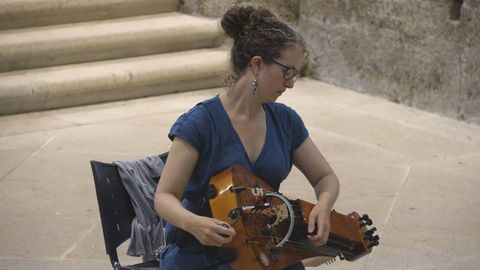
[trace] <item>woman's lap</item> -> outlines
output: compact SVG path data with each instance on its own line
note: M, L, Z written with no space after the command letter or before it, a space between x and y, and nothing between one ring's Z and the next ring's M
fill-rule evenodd
M206 252L186 251L181 249L176 245L169 245L162 253L160 263L160 269L173 270L198 270L202 269L225 270L232 270L229 264L224 264L218 265L218 258L215 258L215 256ZM304 270L305 268L302 263L298 263L285 268L282 270Z
M177 270L196 270L207 269L228 270L233 269L227 264L218 265L219 263L217 258L213 255L206 252L187 252L181 249L176 245L169 245L162 253L160 263L160 269Z

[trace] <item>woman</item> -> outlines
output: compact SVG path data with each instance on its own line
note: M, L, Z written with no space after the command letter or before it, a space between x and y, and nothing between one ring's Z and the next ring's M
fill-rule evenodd
M318 202L311 212L308 230L317 234L308 236L313 245L322 245L327 241L330 228L330 212L339 192L339 184L336 176L320 152L309 137L301 118L290 107L274 102L286 89L293 87L306 53L305 45L301 36L266 9L247 7L233 7L226 12L221 21L222 29L235 41L231 50L231 61L233 73L231 86L226 92L198 104L175 122L168 136L173 140L168 159L157 188L155 202L156 211L171 224L167 228L167 234L172 240L162 254L161 269L232 269L215 253L215 248L229 243L237 233L229 226L221 226L222 222L212 218L208 204L203 200L210 177L235 164L240 165L278 189L280 184L287 176L293 164L300 169L316 191ZM303 264L299 263L285 269L304 269Z

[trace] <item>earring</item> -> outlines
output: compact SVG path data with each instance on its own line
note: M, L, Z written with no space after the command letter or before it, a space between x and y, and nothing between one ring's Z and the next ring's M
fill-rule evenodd
M257 86L258 86L257 79L254 79L253 83L252 84L252 90L254 96L256 94Z

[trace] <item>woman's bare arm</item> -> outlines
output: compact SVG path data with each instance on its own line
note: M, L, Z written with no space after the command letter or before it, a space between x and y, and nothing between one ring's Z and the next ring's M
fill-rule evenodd
M317 231L315 235L309 237L312 242L316 245L321 245L327 242L330 229L330 212L339 194L339 182L337 177L332 169L317 147L309 137L295 150L294 157L294 163L297 168L299 168L306 177L314 189L318 200L315 206L312 210L309 219L308 230L311 234L315 229L315 224L317 228Z
M166 220L173 225L191 233L204 245L211 245L220 246L231 241L236 232L233 229L220 226L221 221L210 218L197 215L189 211L182 206L180 199L182 198L185 187L191 176L196 165L199 155L197 150L185 141L176 137L172 144L166 164L159 181L156 191L154 205L155 203L155 210ZM223 237L218 234L228 235L230 237Z

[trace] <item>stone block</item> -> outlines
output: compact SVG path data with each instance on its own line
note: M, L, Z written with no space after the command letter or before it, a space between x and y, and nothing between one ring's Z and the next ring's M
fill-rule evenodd
M28 217L8 217L2 216L0 219L0 241L3 245L0 245L0 252L2 258L11 257L27 257L31 259L48 258L60 258L65 254L90 231L98 224L97 219L73 218L50 218Z
M479 182L467 177L446 170L423 166L413 166L394 204L394 210L383 230L380 247L375 251L375 255L365 269L474 269L480 264L480 257L476 251L480 248L480 234L478 228L480 217L478 210L479 205L476 192L480 188ZM390 260L385 260L386 256Z
M248 0L247 1L233 0L226 1L222 0L184 0L181 9L183 12L191 14L212 17L222 17L225 12L231 7L235 5L240 5L244 6L248 5L265 7L273 12L286 21L293 22L297 21L299 16L299 0L262 0L258 1Z
M325 1L300 0L299 6L300 8L300 23L304 20L308 20L313 19L322 24L345 24L357 22L370 22L378 15L376 14L377 9L375 5L378 2L374 0L365 0L360 3L356 1L343 0L335 1L331 0Z
M462 5L460 18L459 21L459 29L463 32L463 36L465 40L464 43L466 46L479 48L480 40L479 30L480 28L480 1L470 0L464 0L464 4Z
M450 138L462 141L472 142L476 144L480 144L480 136L478 135L480 131L480 126L473 124L468 124L464 122L460 122L452 118L441 117L441 116L434 114L429 114L424 117L409 120L409 123L433 133L437 133Z
M9 270L13 269L20 270L37 270L40 266L42 269L55 270L62 270L66 269L75 270L82 270L86 269L93 270L101 270L110 269L111 265L109 260L107 256L104 257L106 258L102 260L82 259L75 260L69 259L52 258L44 259L27 258L17 257L4 257L0 258L0 270Z
M11 150L0 150L0 184L3 179L26 159L30 155L35 151L31 149L29 150L21 150L13 149Z
M44 147L46 153L51 152L79 152L79 153L91 151L98 153L119 153L128 154L145 153L160 154L161 149L161 145L165 145L169 128L165 127L157 127L153 126L140 128L134 127L113 125L109 126L89 125L60 131L55 138L49 144ZM129 138L141 138L130 142ZM153 144L156 148L151 148Z
M407 166L415 161L398 153L394 153L386 149L384 149L376 145L372 145L359 141L353 140L341 134L334 133L327 130L327 128L323 129L315 128L310 128L309 132L312 139L324 156L329 162L338 164L349 163L359 163L363 160L368 160L372 163L384 166L394 165L397 166ZM332 122L336 120L333 118ZM342 122L338 121L337 124Z
M64 128L73 126L74 124L62 120L58 118L49 116L44 112L38 112L36 113L18 114L0 118L0 126L6 127L0 129L0 136L10 136L25 133L31 133L39 131Z
M480 25L478 21L480 9L476 2L466 1L460 8L460 17L456 20L450 18L453 1L420 1L402 0L380 1L305 1L300 1L301 14L299 23L301 33L305 36L310 47L313 76L326 82L383 97L393 101L472 122L479 123L480 110L478 93L478 43Z
M93 261L99 260L100 261L104 260L108 260L108 256L105 252L105 248L101 223L99 222L97 226L84 237L83 239L76 243L76 246L64 257L71 260L80 260L86 258L88 258ZM130 241L126 241L117 248L117 252L119 257L120 263L123 265L128 264L132 264L141 262L141 258L139 257L128 256L127 253L129 242ZM109 261L103 269L107 269L111 268Z
M93 177L91 176L82 182L78 181L74 181L75 177L60 179L53 181L46 179L42 181L26 179L25 178L20 181L6 180L0 181L0 216L4 218L19 217L40 218L88 218L95 219L99 217L94 186ZM54 169L49 167L50 170Z
M212 90L199 90L182 93L170 94L147 98L142 98L133 100L114 102L115 106L111 106L113 103L103 104L99 104L50 111L58 118L70 123L74 123L78 125L82 125L110 121L119 121L147 115L179 114L184 112L202 100L202 98L213 96L223 90L216 88ZM157 126L158 122L150 122L150 127L153 123ZM120 117L123 120L116 120Z
M477 178L480 174L480 167L477 165L480 164L480 154L470 154L451 157L439 159L432 162L431 165L441 168L447 168L451 170L473 178Z
M179 4L179 0L105 0L101 1L81 0L75 1L53 0L42 1L34 0L4 0L0 2L0 29L9 29L77 22L92 20L101 20L122 17L175 11Z
M372 31L379 29L389 29L402 35L408 38L412 38L416 40L436 40L441 39L452 41L461 42L464 33L462 29L470 22L465 18L459 21L450 19L450 13L452 2L448 0L438 1L433 1L429 0L425 1L403 0L379 1L370 0L364 1L351 1L347 0L335 1L323 1L321 2L304 0L300 2L300 24L304 20L308 20L312 18L321 24L325 25L336 26L340 25Z
M0 34L0 72L70 64L75 63L82 63L113 59L150 55L212 47L217 46L223 42L224 36L218 26L218 21L214 19L194 17L176 12L171 13L132 17L112 20L97 21L73 24L6 31Z
M131 130L138 130L132 134L121 131L117 128L117 136L110 133L104 133L105 129L91 129L87 128L82 130L72 130L61 135L49 145L46 146L46 150L41 151L24 162L7 176L5 180L18 181L22 181L29 180L37 183L46 181L56 183L72 183L77 184L82 183L82 188L93 190L93 179L89 160L97 160L107 162L112 162L118 160L128 160L140 158L149 155L155 155L167 151L170 143L166 137L165 133L160 133L150 129L128 128ZM128 134L132 135L132 138L144 138L133 143L120 139L119 141L119 136L124 136ZM79 143L63 147L61 146L65 143L70 143L75 140ZM144 136L143 133L151 133L151 137ZM86 154L92 151L93 149L94 154ZM106 130L113 130L113 128L109 128ZM157 138L152 140L153 136ZM159 137L165 137L163 140ZM164 136L158 134L165 134ZM158 153L156 150L158 146Z
M385 29L374 32L359 31L358 29L342 27L316 27L316 36L311 29L315 29L313 23L301 26L306 35L310 48L314 76L324 81L380 96L396 102L458 118L476 118L478 113L473 110L461 116L465 103L462 97L468 92L473 92L471 102L475 105L480 99L475 94L478 83L478 76L471 76L464 79L465 74L478 74L477 70L479 61L476 49L466 50L473 56L464 61L469 63L469 69L462 73L461 66L462 48L451 42L422 43L415 40L407 39L395 32ZM466 79L472 84L466 86L462 81Z
M197 50L121 59L69 65L24 71L9 72L0 74L0 114L7 114L48 109L117 100L122 100L189 90L216 87L220 86L227 67L227 52L221 49L201 49Z
M458 93L461 106L460 107L459 118L468 122L476 123L480 123L480 52L480 46L464 48L460 59L461 63L460 90Z
M373 147L377 147L393 153L399 154L405 157L418 161L428 161L440 159L446 157L456 156L462 153L474 153L480 149L480 145L469 142L459 141L436 134L430 133L426 133L422 130L417 128L404 125L399 125L393 122L366 115L362 115L354 111L343 111L338 114L339 121L332 122L327 118L318 118L314 121L314 125L333 133L343 136L349 136L349 134L355 134L354 140L360 143ZM348 123L348 125L338 123Z
M0 151L9 150L37 150L40 148L55 136L56 131L49 130L47 131L43 131L28 133L20 134L9 136L4 136L0 137Z

